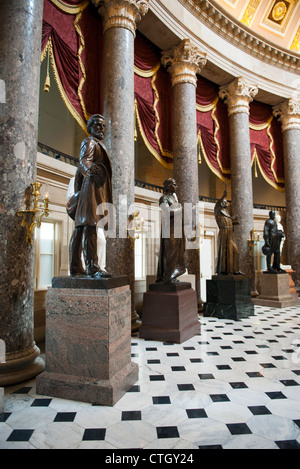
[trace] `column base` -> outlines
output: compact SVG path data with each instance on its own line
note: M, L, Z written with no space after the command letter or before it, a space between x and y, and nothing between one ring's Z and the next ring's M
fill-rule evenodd
M282 308L292 306L298 304L298 297L292 296L290 293L290 281L288 273L281 273L277 274L264 272L261 278L261 294L257 298L253 299L253 303L257 305Z
M89 378L80 376L54 373L45 371L38 377L36 389L39 394L85 402L89 402L98 405L112 406L116 404L121 397L127 392L138 379L138 365L135 363L130 363L117 373L110 379L106 379L99 380L96 378Z
M254 315L254 304L252 299L251 301L251 280L242 275L214 275L211 280L206 280L207 290L207 300L204 306L203 315L206 317L216 317L220 319L228 319L237 320Z
M8 386L26 381L35 377L44 370L45 364L43 360L40 356L40 350L35 344L26 354L16 358L10 359L3 363L0 363L0 386Z
M139 338L177 343L182 343L196 335L200 335L200 324L198 319L197 304L197 299L195 290L189 288L181 290L177 289L175 284L169 291L162 291L161 286L156 286L156 290L146 292L144 295L142 318L142 325L139 331Z

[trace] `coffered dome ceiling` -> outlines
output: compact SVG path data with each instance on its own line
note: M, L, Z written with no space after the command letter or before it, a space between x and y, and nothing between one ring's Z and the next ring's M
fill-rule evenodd
M278 46L295 52L300 54L300 0L213 0L209 2L214 4L220 11L233 18L252 30L256 34L268 41ZM194 0L194 4L198 4L199 0Z

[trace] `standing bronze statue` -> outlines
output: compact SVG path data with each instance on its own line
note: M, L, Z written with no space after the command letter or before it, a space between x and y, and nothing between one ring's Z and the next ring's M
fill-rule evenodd
M171 178L164 181L164 193L159 202L160 207L162 210L162 230L157 274L156 283L168 283L178 281L177 277L185 273L184 253L185 249L185 241L184 234L182 230L182 207L177 198L176 192L177 186L175 180Z
M239 223L237 219L232 217L227 209L228 205L227 196L227 191L225 190L223 195L216 204L214 210L215 218L219 229L218 240L218 250L216 272L218 274L240 274L239 269L239 254L238 249L233 240L233 226Z
M265 243L262 249L263 254L266 255L267 269L266 273L282 273L286 272L280 267L280 262L281 252L280 247L282 239L285 237L283 230L279 229L275 218L276 216L275 211L271 210L269 213L269 219L265 222L264 229L264 235L263 235ZM272 255L274 256L272 265Z
M70 255L70 276L87 275L88 277L107 276L107 272L102 270L98 264L97 245L97 235L96 228L101 216L97 214L97 207L103 203L112 203L112 197L111 180L112 174L110 158L106 149L102 142L105 131L105 120L103 116L95 114L87 121L87 130L90 136L83 140L80 150L79 159L79 166L75 175L74 194L67 204L67 211L70 217L75 220L75 228L73 232L69 247ZM84 270L82 263L82 252L86 270Z

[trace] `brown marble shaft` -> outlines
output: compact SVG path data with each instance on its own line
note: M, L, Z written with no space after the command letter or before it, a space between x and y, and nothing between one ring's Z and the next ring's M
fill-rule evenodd
M190 83L177 83L173 88L173 118L174 126L173 149L174 153L173 170L173 174L178 187L177 193L179 202L184 206L185 203L192 204L195 209L198 201L198 175L197 142L196 112L195 108L196 96L195 86ZM186 249L185 254L185 260L188 273L196 276L196 287L198 294L198 299L200 299L200 267L199 254L197 249ZM196 223L195 214L194 210L194 218L193 222Z
M134 67L134 36L128 29L115 27L107 30L104 36L104 104L103 113L106 119L107 127L106 142L112 162L112 178L113 202L116 209L117 223L117 237L108 239L107 248L107 270L113 273L128 276L133 298L134 292L134 251L130 246L130 241L127 237L126 231L130 206L134 203Z
M250 146L249 125L249 115L244 112L231 114L229 117L230 141L231 171L232 214L238 217L240 223L234 227L234 238L239 250L239 268L246 276L254 280L255 279L254 270L254 259L247 241L250 237L250 233L253 228L253 200L252 185L251 162Z
M296 288L300 288L300 207L299 203L300 199L300 170L299 159L300 137L300 129L288 129L283 132L284 158L285 180L286 206L286 233L288 252L288 264L292 265L293 269L295 270L294 279Z
M26 363L26 355L31 363L36 354L33 336L33 276L34 248L26 242L26 231L21 225L21 220L17 215L17 211L24 208L24 198L25 188L36 179L36 157L40 63L40 51L42 24L43 1L23 0L21 6L19 0L0 0L0 45L1 67L0 75L5 91L0 104L0 144L1 160L0 209L0 253L1 273L0 292L1 298L0 321L1 326L0 337L6 342L7 363L0 372L5 374L10 361L15 361L15 371L17 376L18 360Z

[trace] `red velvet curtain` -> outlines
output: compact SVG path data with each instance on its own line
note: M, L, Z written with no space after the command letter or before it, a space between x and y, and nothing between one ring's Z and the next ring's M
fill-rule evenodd
M218 98L218 86L198 75L196 94L197 118L197 126L198 138L201 148L201 152L204 156L207 163L210 168L216 175L222 179L231 177L230 176L229 133L227 111L223 101Z
M50 53L51 62L57 84L63 99L69 110L74 117L85 130L86 122L91 114L101 112L102 106L101 96L102 82L102 62L103 52L101 20L95 8L90 3L79 0L44 0L42 39L42 59L46 58L48 53ZM68 10L68 6L76 7Z
M135 72L134 79L136 119L145 143L150 152L167 168L172 168L172 92L169 74L161 64L161 51L141 34L137 31L135 42L134 59Z
M284 172L283 149L283 144L281 126L279 122L273 117L271 106L259 102L253 101L250 105L250 118L249 116L250 130L251 160L255 167L255 172L259 168L265 180L274 187L279 190L284 190Z

